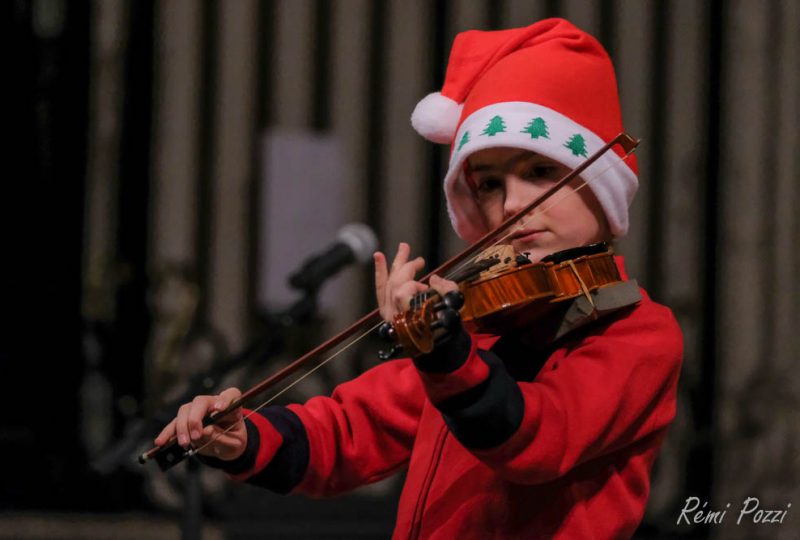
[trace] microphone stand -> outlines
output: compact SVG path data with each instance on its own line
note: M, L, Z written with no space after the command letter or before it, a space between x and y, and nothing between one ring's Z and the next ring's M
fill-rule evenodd
M178 407L198 395L212 392L229 373L243 366L263 363L282 351L285 344L285 334L290 328L308 323L316 312L318 306L317 295L319 286L302 290L302 296L294 303L282 311L269 316L266 331L239 353L225 360L217 358L208 372L193 376L184 392L170 403L165 405L149 418L135 420L121 439L91 463L91 467L100 474L109 474L129 460L131 455L162 426L174 417ZM193 456L188 463L181 528L183 540L201 539L202 505L199 462Z

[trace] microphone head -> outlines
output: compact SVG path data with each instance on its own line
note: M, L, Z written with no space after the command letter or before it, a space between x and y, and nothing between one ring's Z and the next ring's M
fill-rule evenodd
M378 246L377 237L370 227L361 223L351 223L342 227L339 231L337 236L337 240L346 245L351 249L357 261L361 263L365 263L371 260L373 254Z

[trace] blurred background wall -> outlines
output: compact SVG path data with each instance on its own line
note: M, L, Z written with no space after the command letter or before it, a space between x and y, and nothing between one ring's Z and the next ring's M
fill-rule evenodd
M401 479L389 480L333 502L283 498L227 483L215 473L187 474L185 467L165 475L132 463L182 393L207 383L250 385L374 306L370 269L351 268L326 284L317 314L282 338L282 352L266 361L276 316L298 297L284 284L287 272L333 241L338 228L351 221L369 224L387 251L406 240L433 267L461 248L445 214L441 184L448 150L424 142L410 127L409 115L419 98L441 87L450 43L458 31L522 26L549 16L564 16L601 39L616 64L627 130L644 141L638 152L641 186L631 211L631 233L617 245L633 277L677 315L687 340L678 415L655 471L651 500L640 537L791 538L798 528L800 507L800 384L797 374L800 252L800 222L796 210L800 187L800 37L800 3L789 0L640 1L626 0L164 0L156 3L127 0L19 0L2 4L8 62L6 174L0 191L4 239L2 298L8 322L0 348L4 393L0 437L7 466L0 491L2 537L73 537L176 536L201 515L209 536L386 537L390 533ZM784 510L794 502L784 525L679 525L675 522L689 495L719 508L758 496L763 507ZM302 400L374 365L377 343L367 342L318 372L281 399ZM203 378L210 368L221 373L213 382ZM226 369L237 356L248 361Z

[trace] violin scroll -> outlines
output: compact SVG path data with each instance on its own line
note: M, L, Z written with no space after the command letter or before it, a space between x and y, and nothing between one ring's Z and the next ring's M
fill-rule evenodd
M413 357L431 352L437 343L458 331L461 326L460 311L464 304L464 296L459 290L447 292L442 298L438 293L428 291L419 295L411 302L415 308L396 315L391 323L385 321L378 329L379 334L384 340L395 343L390 349L379 351L379 358L385 361L396 357L400 354Z

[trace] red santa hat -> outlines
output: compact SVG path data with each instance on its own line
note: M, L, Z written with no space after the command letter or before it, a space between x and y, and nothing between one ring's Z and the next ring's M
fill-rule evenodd
M411 123L418 132L431 141L451 145L450 163L444 183L449 215L456 231L466 241L473 241L486 232L476 202L463 174L465 160L472 153L490 147L510 147L532 150L573 168L623 130L615 73L609 57L597 40L563 19L547 19L524 28L495 31L469 31L458 34L452 47L443 89L420 100L412 115ZM622 162L623 152L617 145L583 173L606 215L612 235L622 237L628 230L628 209L638 185L636 164L633 156Z

